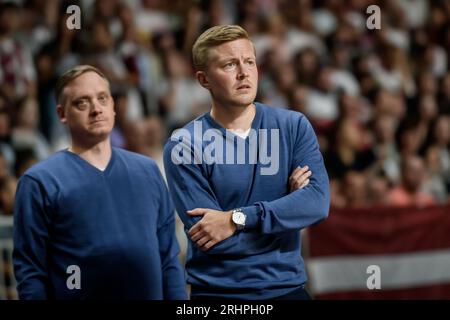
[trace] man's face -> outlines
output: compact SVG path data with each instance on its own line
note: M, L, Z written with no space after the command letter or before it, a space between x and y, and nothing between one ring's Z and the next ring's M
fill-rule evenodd
M229 107L246 107L253 103L256 96L258 79L258 74L254 49L252 43L246 39L237 39L239 40L230 41L210 49L207 67L204 71L197 71L197 78L200 84L210 91L213 99L214 105L226 108Z
M59 105L57 110L61 121L68 126L73 140L84 143L98 142L107 139L114 126L114 103L111 96L108 82L95 72L86 72L71 81L63 90L63 105Z
M415 192L420 189L422 183L425 176L425 169L424 164L422 159L417 157L412 157L407 159L404 165L403 172L402 171L403 177L403 181L405 189L406 187L410 192Z

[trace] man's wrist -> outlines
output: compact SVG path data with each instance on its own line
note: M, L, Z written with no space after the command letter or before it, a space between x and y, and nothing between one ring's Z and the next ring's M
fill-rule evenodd
M247 217L245 213L240 208L236 208L231 211L231 219L234 224L235 225L237 230L242 230L245 228L246 220Z

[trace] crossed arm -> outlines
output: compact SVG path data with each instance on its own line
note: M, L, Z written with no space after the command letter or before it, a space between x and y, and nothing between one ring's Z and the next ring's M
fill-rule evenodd
M201 217L201 220L197 222L194 226L189 229L188 234L193 242L202 250L206 251L218 243L232 236L236 230L236 226L232 221L232 211L222 211L205 208L196 208L196 209L186 211L188 215L194 217ZM311 173L307 165L303 167L298 167L294 170L289 179L290 192L306 187L309 184Z

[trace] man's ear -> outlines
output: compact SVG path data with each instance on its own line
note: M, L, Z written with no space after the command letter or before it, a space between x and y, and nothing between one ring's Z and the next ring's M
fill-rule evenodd
M201 86L209 90L210 88L210 84L207 78L207 76L205 72L203 71L197 71L196 74L195 74L198 81Z
M65 124L67 121L65 111L62 105L60 104L58 104L56 108L57 113L61 122Z

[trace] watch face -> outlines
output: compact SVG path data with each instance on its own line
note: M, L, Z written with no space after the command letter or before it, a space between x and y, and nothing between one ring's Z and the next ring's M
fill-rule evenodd
M233 215L233 221L237 224L241 225L245 224L245 215L241 212L235 212Z

